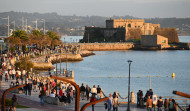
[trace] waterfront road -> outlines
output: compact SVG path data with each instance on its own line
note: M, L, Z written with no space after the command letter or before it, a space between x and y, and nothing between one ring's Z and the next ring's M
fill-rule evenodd
M39 89L38 92L32 92L31 96L23 94L16 94L18 103L25 106L30 107L28 108L17 108L17 111L74 111L75 105L74 107L74 102L73 100L71 104L64 104L61 106L54 105L50 104L45 104L45 106L41 106L40 103L40 99L38 97L39 93ZM11 82L11 81L15 82L15 80L9 80L9 82L5 82L4 77L3 76L3 81L1 83L1 90L2 90L1 94L3 94L3 90L4 90L8 89ZM104 104L104 102L102 102L95 105L95 111L105 111L108 109L105 109ZM131 111L146 111L146 109L143 109L137 108L135 104L131 105ZM127 104L121 104L119 107L119 111L126 111L127 107ZM84 100L80 100L80 108L86 103L90 101ZM13 94L14 93L8 93L6 97L7 98L12 98ZM84 111L90 111L92 110L91 106L90 106Z

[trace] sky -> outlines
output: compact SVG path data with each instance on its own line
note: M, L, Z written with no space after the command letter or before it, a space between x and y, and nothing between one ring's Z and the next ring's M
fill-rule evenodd
M190 0L0 0L0 12L16 11L17 12L27 12L50 13L55 12L59 14L60 15L74 15L74 14L78 16L103 16L107 17L118 16L123 16L128 15L141 18L153 18L157 17L162 18L167 18L172 17L183 18L190 17Z

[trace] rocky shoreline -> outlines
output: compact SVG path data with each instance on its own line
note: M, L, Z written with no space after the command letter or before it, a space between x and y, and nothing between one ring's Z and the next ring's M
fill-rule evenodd
M78 53L80 54L70 54L72 53L66 54L62 54L56 53L58 54L51 54L48 58L46 62L46 56L35 57L30 60L34 65L34 69L37 70L48 70L50 67L50 69L54 69L54 68L53 64L63 62L69 61L67 62L73 62L82 61L83 59L83 57L92 56L90 55L94 55L96 54L90 51L84 50L83 50Z

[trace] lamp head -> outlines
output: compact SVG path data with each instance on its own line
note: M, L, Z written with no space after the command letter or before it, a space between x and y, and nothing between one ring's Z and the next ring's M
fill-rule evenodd
M132 61L133 62L132 60L128 60L128 62L130 65Z

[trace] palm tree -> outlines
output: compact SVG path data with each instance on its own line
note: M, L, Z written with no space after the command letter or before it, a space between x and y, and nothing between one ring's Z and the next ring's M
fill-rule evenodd
M13 32L12 36L9 37L5 39L5 42L8 43L8 46L15 45L13 46L19 45L19 50L21 50L21 46L23 45L27 45L29 40L28 36L26 32L27 31L20 30L16 30L18 31L13 31Z
M63 44L62 43L61 39L60 41L60 36L58 36L55 32L51 31L49 31L46 33L51 39L51 47L55 47L55 46Z

